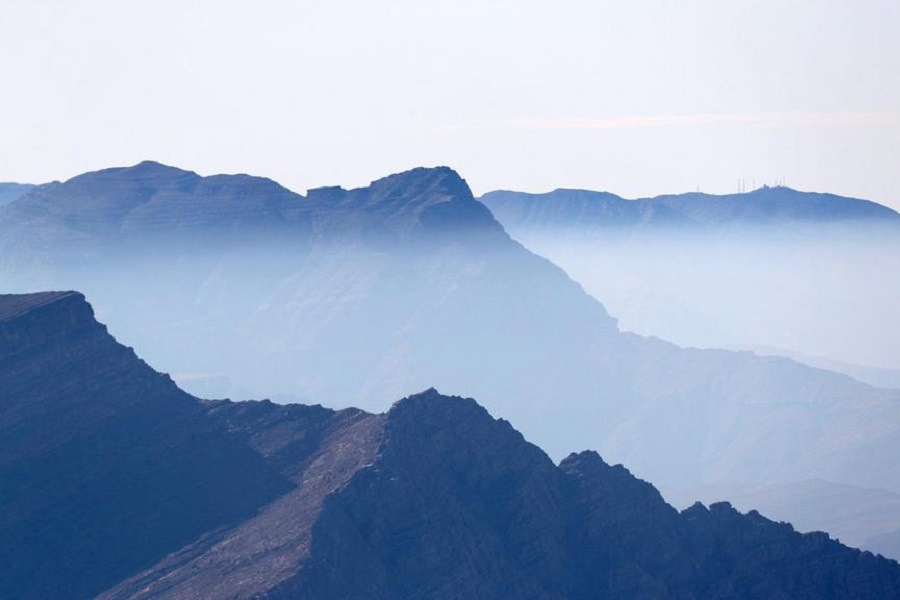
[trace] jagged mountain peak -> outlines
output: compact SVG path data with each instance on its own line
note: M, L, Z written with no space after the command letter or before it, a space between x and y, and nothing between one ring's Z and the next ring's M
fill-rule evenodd
M0 537L23 542L0 546L0 596L23 598L71 597L132 598L444 598L529 597L556 600L601 597L757 598L806 597L878 598L896 594L900 586L900 566L840 545L821 534L800 536L789 527L716 503L696 520L677 514L649 485L590 451L572 455L558 468L505 421L493 419L475 400L443 395L431 388L398 401L385 416L312 407L283 407L267 403L200 402L173 387L157 385L161 377L115 342L95 320L92 332L38 345L27 343L37 327L66 330L58 324L29 320L27 311L0 332L28 349L27 360L0 360L0 468L5 493L0 495ZM0 307L57 307L69 301L90 308L81 294L64 292L0 298Z
M443 416L449 414L456 415L474 411L481 415L488 413L474 399L455 396L446 396L442 394L434 386L423 391L403 398L395 402L389 411L389 415L398 415L402 413L412 413L416 418L423 417L433 417L439 414Z
M502 436L511 435L515 443L524 442L524 438L504 419L496 419L473 398L443 395L433 387L422 392L408 396L394 403L387 413L388 430L398 432L405 438L411 434L413 438L435 439L453 437L464 431L471 435L483 434L493 442L499 442L498 433ZM550 461L542 452L532 447L543 456L549 466Z

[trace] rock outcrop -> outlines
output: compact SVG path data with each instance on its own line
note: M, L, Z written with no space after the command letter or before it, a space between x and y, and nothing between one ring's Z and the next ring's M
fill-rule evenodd
M12 598L383 598L809 598L887 598L900 594L900 564L843 546L820 533L803 535L754 513L742 515L725 504L695 506L679 515L652 486L591 452L573 454L557 466L504 420L496 420L473 400L443 396L433 389L399 401L385 414L263 402L200 401L184 393L118 343L94 319L90 305L76 292L0 297L0 553L0 595Z
M515 425L557 460L577 448L594 447L661 486L680 487L717 483L769 483L814 478L865 488L882 487L899 493L900 393L875 389L845 377L778 359L721 351L689 349L619 331L615 319L561 269L514 242L473 195L463 179L449 168L416 169L384 178L360 189L325 188L303 197L264 179L245 176L205 177L150 162L135 166L86 174L64 183L40 186L0 211L0 283L6 290L79 289L88 295L112 331L135 346L143 357L181 383L226 379L223 396L249 389L249 396L338 407L350 404L372 412L385 411L395 399L428 387L463 390Z

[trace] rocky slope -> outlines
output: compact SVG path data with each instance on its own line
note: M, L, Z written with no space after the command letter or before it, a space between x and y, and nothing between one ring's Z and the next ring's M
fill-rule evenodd
M208 530L248 517L257 507L290 487L289 483L267 466L258 454L235 442L209 422L205 408L110 337L80 293L0 296L0 482L0 562L0 596L7 598L87 597Z
M609 466L595 453L572 454L558 466L504 421L495 419L473 401L429 391L399 401L384 415L264 402L200 401L185 394L119 344L93 318L91 308L78 293L0 296L0 474L4 483L0 500L3 597L30 598L335 598L886 598L900 593L900 565L841 545L822 534L801 534L753 513L742 515L724 504L694 507L680 514L665 503L654 488L619 466Z
M782 186L723 196L687 194L629 201L607 193L560 189L543 195L493 191L481 198L517 240L562 267L617 318L622 329L692 347L750 349L762 356L784 356L815 368L842 373L877 387L898 389L889 376L900 366L900 319L893 300L900 295L900 284L886 274L900 270L900 214L875 203L827 194L802 193ZM872 534L894 532L896 507L883 501L900 490L885 479L871 478L868 484L821 472L814 478L829 490L854 489L854 502L816 500L822 489L802 498L797 491L806 489L814 466L805 475L801 470L740 481L737 470L717 476L731 481L723 485L683 485L669 480L663 489L701 499L732 498L798 524L826 528L844 539L885 551L891 548ZM801 433L832 409L813 401L809 410L779 416ZM711 424L729 422L733 417L713 406L710 411L690 402L679 406ZM852 413L844 413L835 421L846 427L828 428L828 444L852 434L859 422ZM791 442L770 440L795 457L818 443L808 438L788 451ZM783 375L780 385L814 380L797 372ZM762 440L781 425L752 426ZM745 384L730 385L735 390L751 382L751 363L745 363ZM642 468L645 462L633 455L615 456ZM860 400L868 394L846 388L846 398ZM870 465L866 454L856 454L859 469ZM895 369L855 368L852 363L888 366ZM776 394L758 389L755 393L762 402ZM745 412L740 419L745 425L757 419ZM764 489L766 493L747 496L747 489ZM810 388L797 396L809 394L825 399ZM766 346L791 349L769 351ZM774 370L758 381L774 377ZM841 454L830 453L829 463Z
M379 413L395 399L430 386L463 391L478 398L495 414L508 418L556 459L582 447L598 447L610 460L626 462L634 471L669 487L718 483L770 483L815 478L866 488L883 487L900 492L900 466L891 457L900 454L900 395L786 360L720 351L685 350L664 342L619 332L615 320L560 269L514 242L475 198L461 177L448 168L418 169L387 177L357 190L322 188L301 197L267 180L245 176L205 177L153 163L86 174L67 182L40 186L0 211L0 281L7 291L43 287L84 289L112 330L178 381L227 380L257 397L291 398L338 407L350 404Z

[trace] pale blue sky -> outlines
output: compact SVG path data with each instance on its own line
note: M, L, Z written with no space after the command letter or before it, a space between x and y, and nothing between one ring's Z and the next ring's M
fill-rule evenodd
M557 187L586 187L635 196L699 189L717 193L735 191L738 177L760 184L784 179L793 187L866 197L900 209L900 2L876 0L850 2L795 0L653 2L528 1L238 2L151 2L6 0L0 22L0 137L0 180L39 181L66 178L83 171L153 159L202 172L247 172L269 176L299 191L325 184L361 185L380 176L419 165L445 164L457 168L478 193L497 188L543 191Z

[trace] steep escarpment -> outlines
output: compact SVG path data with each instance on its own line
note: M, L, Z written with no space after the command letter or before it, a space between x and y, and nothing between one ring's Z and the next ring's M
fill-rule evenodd
M889 597L897 593L896 563L842 545L822 532L800 534L789 524L770 521L754 510L742 515L726 502L713 503L708 508L698 503L680 513L668 506L652 485L634 478L622 465L609 466L593 451L572 455L561 463L574 499L574 545L583 551L572 558L581 567L576 569L574 598L596 598L598 588L608 591L605 597L620 598L831 598Z
M900 449L900 403L896 394L792 362L724 351L688 349L619 331L615 319L562 270L514 242L472 195L464 180L449 168L417 169L385 177L355 191L332 187L295 195L267 180L245 176L205 177L150 162L136 166L88 174L63 183L39 186L0 212L11 226L0 228L0 280L7 289L32 289L41 284L85 290L114 331L182 385L205 380L227 381L222 389L246 389L249 396L382 412L397 398L428 387L463 390L508 420L557 459L578 448L596 447L607 457L668 488L712 484L762 484L816 478L864 488L900 489L900 468L892 458ZM135 246L130 240L170 230L177 233L159 243ZM217 223L214 234L203 224L206 217ZM716 296L734 290L723 284Z
M136 569L185 544L200 533L247 517L259 506L292 486L256 453L229 438L210 422L201 403L180 391L168 377L155 372L114 339L94 320L91 308L79 293L0 296L0 482L0 595L7 598L89 597Z
M311 421L299 413L308 412L308 407L292 406L284 410L270 406L262 409L270 413L261 419L256 415L238 426L252 439L251 445L259 449L290 478L295 487L259 509L254 515L239 523L212 531L166 557L151 567L128 578L98 597L107 599L255 598L302 573L311 556L312 531L318 524L324 501L374 461L383 429L383 418L353 410L340 412L327 423ZM233 407L240 413L247 407L239 403ZM239 422L233 413L228 419L233 425ZM249 410L255 413L259 408L252 405ZM216 421L223 415L214 415Z
M96 321L82 295L70 292L0 297L0 477L0 551L4 566L0 586L4 598L133 598L550 598L884 598L900 592L900 565L844 546L821 534L802 535L753 513L744 516L724 504L696 506L679 515L653 487L590 452L572 455L558 466L505 421L495 419L472 399L443 396L433 389L401 400L385 414L263 402L200 401L184 393L118 343Z
M504 421L495 421L472 400L445 397L432 390L400 401L388 412L383 444L377 461L329 498L314 530L310 560L297 576L269 591L265 598L596 598L875 598L900 592L900 571L896 563L839 545L824 534L798 534L789 525L773 523L754 512L743 516L724 503L705 508L701 504L679 515L650 484L636 479L622 466L609 466L593 451L570 456L557 467Z

